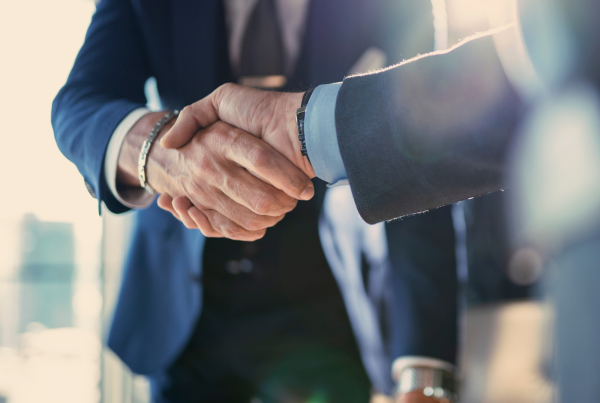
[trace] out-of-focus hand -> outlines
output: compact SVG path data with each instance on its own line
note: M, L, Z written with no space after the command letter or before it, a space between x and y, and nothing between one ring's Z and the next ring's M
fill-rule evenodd
M303 97L303 93L282 93L258 90L229 83L221 86L205 98L183 109L177 121L170 131L161 139L161 145L166 148L178 148L188 143L199 129L220 120L237 127L261 139L283 155L311 178L315 176L314 171L307 158L302 155L295 118L295 112L300 106ZM273 172L271 177L284 174Z
M426 396L420 391L415 391L404 394L396 399L396 403L440 403L440 400L435 398Z
M264 142L249 134L223 122L217 122L201 130L197 130L188 143L176 150L165 149L159 146L151 147L146 167L148 182L153 189L162 195L158 202L160 206L172 212L190 228L199 228L206 236L217 237L224 236L232 239L252 241L263 237L266 229L274 225L296 206L297 198L310 198L315 193L311 181L304 173ZM137 133L149 133L148 127L140 129L136 126L152 126L158 117L150 114L135 126L126 138L119 157L118 181L121 186L139 186L137 179L137 157L144 137ZM182 216L176 212L185 208L187 214ZM306 191L305 197L300 196Z

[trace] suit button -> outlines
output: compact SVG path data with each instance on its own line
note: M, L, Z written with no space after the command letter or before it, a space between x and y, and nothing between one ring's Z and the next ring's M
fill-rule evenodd
M242 273L250 273L253 269L253 263L248 259L243 259L239 261L231 260L226 262L225 267L226 271L232 274L236 275Z
M242 259L239 263L240 268L242 272L247 273L251 272L253 268L253 262L248 259Z
M97 198L93 187L91 186L87 180L84 180L84 183L86 188L91 196L95 199Z
M235 260L230 260L225 263L225 269L231 274L237 274L241 273L241 271L240 262L239 262Z

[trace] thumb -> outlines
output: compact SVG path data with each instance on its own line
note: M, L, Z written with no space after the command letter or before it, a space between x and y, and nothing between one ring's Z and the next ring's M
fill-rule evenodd
M185 107L180 113L175 123L167 133L161 139L160 144L163 148L170 149L174 149L179 148L187 144L196 134L199 130L212 124L219 120L218 110L214 102L214 91L213 93L191 105Z

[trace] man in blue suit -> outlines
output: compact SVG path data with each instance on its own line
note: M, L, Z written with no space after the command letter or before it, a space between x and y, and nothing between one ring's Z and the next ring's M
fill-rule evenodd
M304 89L343 78L359 60L368 70L372 58L384 53L391 62L431 49L431 7L428 2L364 1L237 1L233 0L177 1L101 0L68 81L54 101L52 119L59 148L79 169L91 194L116 214L138 207L136 225L108 344L134 372L149 375L156 402L250 401L254 396L266 401L319 398L339 402L367 401L371 389L390 394L389 363L395 357L420 354L453 364L456 350L456 287L452 222L447 208L425 218L416 217L387 227L388 254L376 262L362 257L370 255L368 246L358 252L358 274L369 280L369 266L393 265L383 291L366 295L371 308L355 313L361 306L343 305L353 298L340 289L340 273L334 277L320 243L318 221L325 194L324 182L311 182L305 174L263 142L222 122L203 128L189 145L174 151L155 145L138 161L142 145L154 127L158 133L157 142L173 123L160 120L166 114L145 109L144 83L155 76L163 109L179 109L204 97L224 82L235 81L250 85L283 90ZM155 204L153 193L188 196L199 209L182 216L187 229ZM359 318L376 314L376 337L366 340ZM179 215L191 206L174 202L164 195L161 205ZM427 33L419 40L418 26L427 26ZM389 293L392 284L403 293ZM413 255L409 245L419 246ZM411 239L414 229L423 230ZM353 259L342 253L345 262Z

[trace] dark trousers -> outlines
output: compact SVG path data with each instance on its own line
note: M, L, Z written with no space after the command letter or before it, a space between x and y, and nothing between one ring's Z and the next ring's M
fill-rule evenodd
M192 338L180 357L166 372L157 392L160 402L276 402L280 403L312 401L363 403L369 400L370 382L364 369L340 292L322 251L318 235L316 202L307 202L297 208L275 227L270 229L262 240L251 243L212 239L208 240L205 248L203 277L204 301L203 309Z

